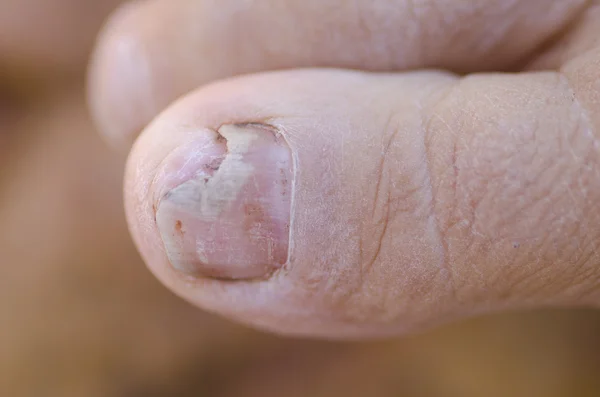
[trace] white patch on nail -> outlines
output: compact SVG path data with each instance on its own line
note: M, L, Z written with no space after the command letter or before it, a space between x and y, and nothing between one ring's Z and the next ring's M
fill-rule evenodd
M216 220L219 216L230 204L236 200L240 191L254 172L254 167L250 164L244 162L243 157L248 151L251 145L258 137L256 133L249 129L232 125L224 125L217 132L226 139L228 152L214 175L207 180L201 175L184 183L172 190L168 195L168 199L183 207L199 211L199 215L206 221Z
M200 240L196 242L196 253L198 257L199 260L204 263L208 263L208 258L206 255L206 250L204 242Z

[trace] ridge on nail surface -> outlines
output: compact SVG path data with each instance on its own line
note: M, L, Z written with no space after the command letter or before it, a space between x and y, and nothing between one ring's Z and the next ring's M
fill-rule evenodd
M169 190L160 198L156 207L156 221L168 257L174 268L187 274L224 279L244 279L264 277L285 264L288 258L293 176L293 163L290 149L284 138L272 129L251 124L243 125L224 125L217 132L213 131L206 144L188 148L195 153L184 150L177 156L185 159L171 159L172 164L176 164L175 168L164 173L163 178L169 178L171 173L192 176Z

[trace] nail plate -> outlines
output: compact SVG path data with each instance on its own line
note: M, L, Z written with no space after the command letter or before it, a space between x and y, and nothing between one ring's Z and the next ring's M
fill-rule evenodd
M225 279L246 279L264 277L287 262L289 247L291 208L293 185L293 162L290 148L283 136L270 127L254 124L239 125L223 125L212 138L209 145L203 146L202 152L194 155L195 161L181 161L182 167L194 167L194 170L177 169L178 173L191 175L192 177L165 193L160 199L156 208L156 221L168 258L175 269L193 275Z

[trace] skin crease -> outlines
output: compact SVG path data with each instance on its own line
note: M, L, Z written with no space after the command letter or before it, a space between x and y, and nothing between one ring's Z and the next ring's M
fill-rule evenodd
M45 62L32 64L55 87L23 108L11 95L0 98L0 114L2 165L0 212L3 226L0 311L4 320L0 333L0 394L11 396L39 395L54 396L118 397L135 395L292 396L321 395L325 396L418 394L433 396L459 395L464 396L562 396L598 390L598 361L594 345L599 329L595 311L545 311L515 315L491 316L450 326L420 336L379 343L342 344L279 338L255 332L204 313L169 293L147 272L131 244L124 223L119 195L123 156L111 154L95 136L86 112L79 82L83 58L72 64L57 52L47 61L73 67L77 74L64 85ZM57 5L45 12L25 18L23 26L41 28L63 13L62 0L41 0L41 6ZM45 45L42 52L81 41L83 34L90 34L84 41L91 43L91 24L64 35L61 42ZM51 37L44 29L36 29L40 42ZM37 1L7 1L0 5L24 5ZM96 22L102 17L91 7L83 6L84 11L91 11ZM0 11L0 18L14 15ZM71 26L51 23L61 29ZM10 35L15 41L25 36Z
M249 2L241 0L156 0L130 3L115 13L102 33L90 67L90 104L97 123L111 142L127 146L148 122L174 100L192 89L215 80L245 73L300 67L339 67L375 71L395 71L422 68L441 68L460 73L493 70L512 70L527 59L551 37L566 28L585 8L587 0L468 0L385 0L349 2L345 0L273 0Z
M600 189L596 175L599 157L591 122L579 103L573 103L573 92L565 78L553 73L477 76L458 82L450 75L432 73L380 76L348 72L310 71L260 75L217 84L194 93L162 115L140 138L130 158L127 191L129 221L146 262L162 281L195 304L280 332L332 336L369 336L410 331L450 315L465 315L505 308L521 308L533 302L537 305L597 303L597 205ZM194 139L200 128L213 128L218 121L239 122L250 116L266 119L270 113L278 115L267 120L286 135L298 159L291 262L267 281L229 283L181 278L167 262L151 216L152 170L169 151ZM481 106L480 87L502 105ZM320 109L334 98L348 98L325 115ZM553 183L558 178L583 185L585 189ZM548 144L539 148L538 134L543 134ZM463 104L477 103L477 114ZM226 104L236 103L234 115ZM540 161L530 161L535 152ZM318 160L326 152L327 162ZM461 131L454 137L448 130Z
M259 333L209 315L179 299L150 276L130 243L123 217L120 196L121 157L110 153L97 137L87 117L81 92L66 99L57 94L35 109L25 108L26 119L19 129L4 130L23 141L9 149L11 159L3 169L10 172L10 181L2 179L3 191L15 192L0 207L5 234L0 239L2 252L0 312L6 320L1 327L0 383L3 396L112 397L161 395L187 397L197 396L300 397L317 395L332 397L365 395L396 396L402 392L411 395L417 390L430 397L447 397L450 393L467 397L542 396L565 397L584 387L593 395L600 385L597 376L599 365L593 343L597 338L600 318L593 312L553 311L488 317L452 325L421 336L382 342L351 344L283 339ZM523 376L536 367L536 376Z
M583 29L596 33L589 21L574 25L532 58L527 70L552 68L556 70L518 74L476 74L461 78L445 72L374 74L336 70L311 70L268 73L216 82L180 99L147 128L132 149L126 179L126 208L132 233L143 256L153 273L172 290L200 307L279 333L327 337L370 337L410 332L449 320L492 311L545 306L597 305L600 300L598 288L598 204L600 197L598 170L598 68L600 51ZM292 251L289 263L266 280L229 282L182 276L169 265L153 219L152 195L163 187L152 183L159 166L169 153L198 139L204 130L235 123L264 123L283 133L297 159L296 192L292 214ZM596 2L580 19L584 22L596 9Z

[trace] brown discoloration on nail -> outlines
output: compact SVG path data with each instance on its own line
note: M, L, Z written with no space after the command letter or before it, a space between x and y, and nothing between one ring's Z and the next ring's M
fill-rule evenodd
M216 142L219 143L226 143L227 140L226 139L224 136L217 132Z
M211 160L207 165L206 163L205 168L213 173L219 170L220 167L225 157L226 156L221 156ZM225 141L224 139L223 137L223 141Z
M175 229L177 233L181 235L185 234L185 232L183 230L183 225L181 221L179 220L177 220L175 224Z
M181 158L174 158L172 163L197 169L173 169L174 175L183 174L192 176L162 195L156 211L157 222L169 259L175 268L188 274L223 279L238 279L259 278L271 273L287 262L290 230L293 165L291 152L284 138L271 128L247 125L222 125L207 146L198 146L201 153L191 154L182 152Z

